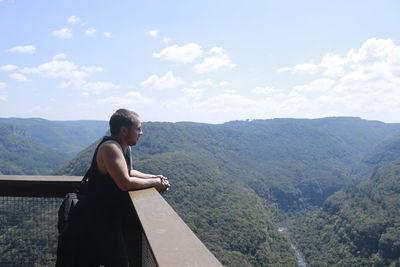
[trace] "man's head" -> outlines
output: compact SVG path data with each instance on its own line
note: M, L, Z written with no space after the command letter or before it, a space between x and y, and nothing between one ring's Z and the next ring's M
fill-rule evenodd
M109 122L111 135L116 137L123 138L125 142L127 142L131 146L136 144L139 138L142 134L140 117L136 112L125 109L118 109L111 117Z

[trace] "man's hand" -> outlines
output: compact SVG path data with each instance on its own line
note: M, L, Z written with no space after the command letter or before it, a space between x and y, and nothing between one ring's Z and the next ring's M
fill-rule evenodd
M159 178L163 180L168 180L168 178L162 175L154 175L154 178Z
M161 175L159 175L163 177L164 178L159 177L155 178L157 179L157 182L155 186L156 190L160 192L164 192L169 190L170 186L169 182L167 178Z

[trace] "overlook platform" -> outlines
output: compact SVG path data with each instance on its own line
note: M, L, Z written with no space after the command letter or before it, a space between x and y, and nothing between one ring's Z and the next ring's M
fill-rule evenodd
M125 228L125 237L128 247L130 262L131 266L158 266L163 267L198 266L210 267L222 265L196 236L158 192L153 188L129 192L132 206L128 221ZM50 252L54 261L57 231L56 227L57 217L57 210L65 194L74 190L79 184L82 177L78 176L36 176L14 175L0 175L0 221L5 222L0 225L0 240L7 232L16 233L14 222L19 220L8 220L7 216L12 216L12 211L16 214L23 209L30 210L37 213L38 209L49 209L44 213L49 229L45 231L51 240L43 243L50 244ZM36 261L25 265L21 263L4 260L0 255L0 266L37 266ZM17 241L14 248L8 244L7 253L12 249L19 250ZM53 205L43 204L37 205L43 201L52 201ZM39 266L53 266L55 262L49 262ZM8 231L7 227L13 228L12 231ZM24 202L24 198L30 200ZM20 202L20 205L14 204Z

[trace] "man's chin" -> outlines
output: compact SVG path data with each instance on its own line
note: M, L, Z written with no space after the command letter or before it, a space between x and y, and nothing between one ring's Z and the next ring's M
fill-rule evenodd
M137 140L136 142L133 142L128 145L132 146L135 146L137 144Z

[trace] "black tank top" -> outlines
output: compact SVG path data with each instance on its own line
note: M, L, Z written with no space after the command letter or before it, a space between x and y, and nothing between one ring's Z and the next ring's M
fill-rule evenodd
M105 142L111 140L117 141L109 136L105 136L97 147L93 156L92 163L90 169L88 188L88 201L90 213L104 218L105 219L119 218L127 204L129 200L129 193L118 188L111 175L102 173L98 170L96 158L99 147ZM131 164L130 149L128 149L124 155L127 166L129 176L131 169Z

